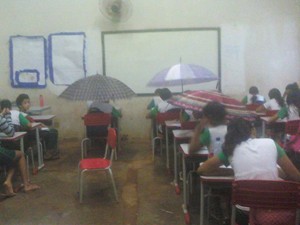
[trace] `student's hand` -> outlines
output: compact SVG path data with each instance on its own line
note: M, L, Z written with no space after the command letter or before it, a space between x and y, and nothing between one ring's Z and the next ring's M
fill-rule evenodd
M10 113L10 109L8 108L4 108L1 113L2 117L3 116L7 114Z

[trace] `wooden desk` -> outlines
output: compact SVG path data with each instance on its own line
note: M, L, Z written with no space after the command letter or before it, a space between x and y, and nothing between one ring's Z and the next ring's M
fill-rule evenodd
M195 162L204 161L207 159L209 152L207 148L205 147L197 151L190 154L188 151L189 145L190 144L180 144L180 148L179 149L182 154L182 163L183 183L183 204L182 206L185 217L186 222L190 222L190 218L187 205L188 204L187 181L187 176L186 161L188 160L191 162Z
M231 188L232 183L234 179L234 177L232 176L200 176L200 225L204 225L204 218L205 220L204 209L205 205L204 202L205 194L205 190L206 188L211 189L216 188L218 189Z
M180 189L178 183L178 174L177 151L177 143L180 142L182 143L187 142L189 141L193 134L193 130L172 130L173 136L174 145L173 143L174 157L174 178L173 183L175 187L175 192L178 194L180 194Z
M165 125L166 127L165 131L166 141L166 164L167 170L170 170L169 153L169 136L168 138L169 129L180 128L181 126L181 125L180 121L175 120L171 120L169 121L165 121Z

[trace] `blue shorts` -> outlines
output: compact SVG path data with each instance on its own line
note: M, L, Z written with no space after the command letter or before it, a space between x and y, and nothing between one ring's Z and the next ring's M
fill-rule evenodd
M10 150L2 147L0 147L0 165L5 165L9 166L13 164L14 162L15 156L16 158L16 154L14 150Z

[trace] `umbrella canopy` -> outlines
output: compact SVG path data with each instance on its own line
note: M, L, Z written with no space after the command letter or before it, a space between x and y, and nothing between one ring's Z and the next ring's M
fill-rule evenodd
M76 81L69 86L61 93L59 97L65 98L70 100L87 101L94 101L96 100L101 101L105 101L119 99L123 99L131 97L136 94L126 85L120 81L114 78L97 74L95 75L89 76L85 78L80 79Z
M239 101L231 97L225 95L221 93L212 91L203 91L200 90L196 91L187 91L181 94L173 96L172 98L168 100L169 103L183 108L192 110L201 111L202 109L208 102L215 101L222 103L225 107L229 115L233 116L248 117L255 117L255 115L248 111L245 106Z
M183 88L183 85L188 84L202 83L211 81L218 80L218 77L215 75L209 70L203 67L197 65L191 64L177 64L173 66L165 69L156 74L148 83L147 86L154 87L159 87L176 86L181 85Z

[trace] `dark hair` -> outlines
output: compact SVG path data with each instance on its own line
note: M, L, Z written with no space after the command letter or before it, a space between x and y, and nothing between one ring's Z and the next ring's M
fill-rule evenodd
M285 90L295 91L299 90L299 87L297 83L295 82L293 83L291 83L286 86Z
M164 101L172 97L172 95L171 91L167 88L164 88L160 90L159 94L162 100L164 100Z
M0 104L1 104L1 109L3 110L5 108L11 109L12 107L11 101L7 99L3 99L5 100L2 100Z
M298 91L293 91L287 95L287 100L286 100L288 105L294 104L292 105L294 105L298 108L300 109L300 90L296 90Z
M250 122L241 118L234 118L236 119L231 120L227 127L227 132L225 136L225 140L223 146L223 151L226 156L231 156L236 146L244 141L248 140L250 138L252 126Z
M278 90L280 89L274 88L270 90L268 94L269 98L271 99L275 99L281 108L282 107L284 106L284 99L283 99L280 91Z
M214 101L207 103L206 106L203 107L202 111L204 116L208 118L213 126L217 126L223 124L225 121L227 113L225 107L221 103Z
M157 88L154 92L155 95L160 95L161 89L159 88Z
M16 104L19 108L22 104L22 102L26 99L30 99L28 95L26 94L20 94L16 99Z
M249 92L250 94L255 95L259 93L258 88L255 86L253 86L249 88Z

